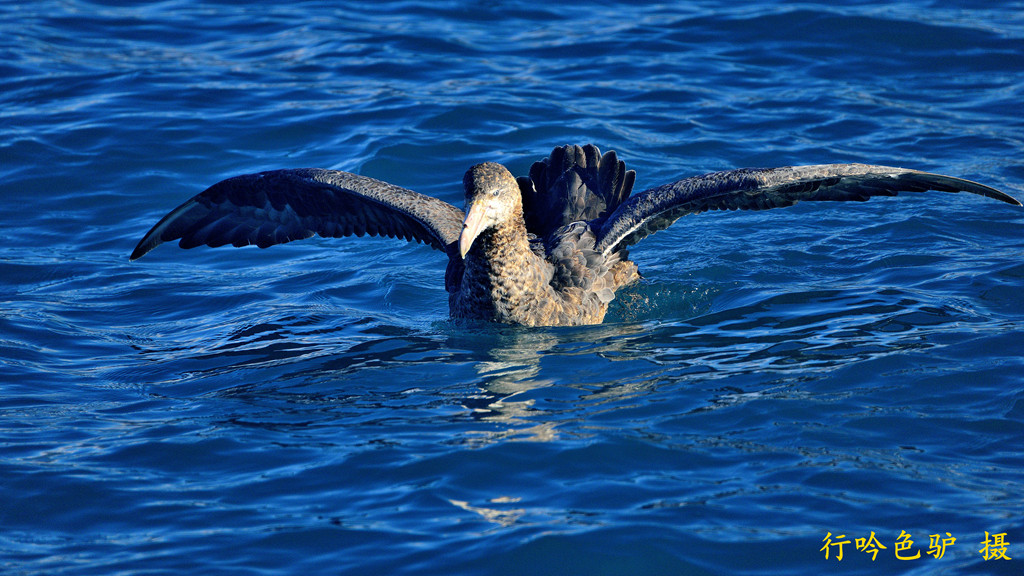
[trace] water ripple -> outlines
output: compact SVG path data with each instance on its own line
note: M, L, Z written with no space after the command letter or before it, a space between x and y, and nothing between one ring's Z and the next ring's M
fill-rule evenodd
M256 573L669 573L792 574L829 569L820 547L827 532L861 538L872 531L890 548L875 561L848 547L842 572L1018 573L1024 529L1017 512L1024 399L1022 215L1008 207L962 195L913 195L862 204L690 216L631 251L646 279L622 292L603 326L535 330L448 321L443 256L425 247L378 239L311 240L263 250L161 248L138 263L126 262L134 242L166 210L225 176L273 168L311 166L352 170L460 204L462 171L476 162L496 159L520 175L556 144L595 142L637 169L639 189L710 170L749 166L859 161L915 167L967 177L1022 195L1024 4L856 1L845 5L700 2L562 5L451 1L196 3L168 0L128 6L102 0L69 0L0 5L0 203L0 567L13 574ZM958 541L942 558L902 564L890 552L902 529L924 553L930 534L952 532ZM985 533L1006 532L1014 562L986 561L977 552Z

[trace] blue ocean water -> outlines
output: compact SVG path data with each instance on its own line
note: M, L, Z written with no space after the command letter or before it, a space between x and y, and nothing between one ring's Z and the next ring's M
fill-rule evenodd
M275 168L311 166L355 171L460 204L462 173L474 163L499 160L519 175L558 144L595 142L638 171L638 189L721 168L843 162L899 165L971 178L1024 198L1024 2L671 3L389 2L122 2L41 0L0 6L0 572L19 575L206 574L1022 574L1024 556L1024 210L979 197L930 193L862 203L689 216L631 250L646 280L621 294L604 326L544 329L458 325L448 321L443 256L423 246L376 238L313 239L267 249L160 249L132 264L126 257L152 223L183 200L227 176Z

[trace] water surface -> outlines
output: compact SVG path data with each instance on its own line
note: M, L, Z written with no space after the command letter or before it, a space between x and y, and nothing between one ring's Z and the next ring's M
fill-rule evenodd
M273 168L314 166L355 171L459 204L463 171L473 163L498 160L520 175L558 144L595 142L637 169L639 190L707 170L853 161L904 166L975 179L1024 198L1024 3L771 3L594 3L557 6L518 2L157 2L126 8L117 3L70 0L0 5L0 565L8 574L807 574L1020 574L1024 555L1021 469L1024 464L1024 211L983 198L935 193L869 202L687 217L631 250L646 280L621 293L604 326L542 329L461 325L448 321L443 256L421 245L378 239L314 239L264 250L161 247L136 263L126 261L136 241L165 212L221 178ZM826 542L870 537L887 547L876 558L848 544L842 562L820 550ZM985 534L1004 534L1010 561L983 558ZM905 530L920 559L896 560L895 542ZM929 555L930 536L957 538L940 559Z

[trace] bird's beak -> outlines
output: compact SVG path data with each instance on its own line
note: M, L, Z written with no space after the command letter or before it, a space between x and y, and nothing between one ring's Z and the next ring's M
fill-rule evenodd
M484 202L477 201L472 203L464 221L464 227L460 236L459 245L461 257L465 258L477 236L482 232L485 227L486 215L487 208Z

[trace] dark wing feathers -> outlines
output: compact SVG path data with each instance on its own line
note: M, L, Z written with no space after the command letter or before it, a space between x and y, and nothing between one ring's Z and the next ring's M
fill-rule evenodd
M682 216L710 210L760 210L789 206L801 201L864 201L874 196L894 196L901 192L920 192L930 190L973 193L1020 206L1017 200L993 188L963 179L899 168L858 164L831 164L767 169L744 169L713 173L685 179L641 192L628 199L604 221L598 234L597 251L606 254L634 244L650 234L667 227Z
M528 177L518 178L523 200L524 214L528 231L539 237L546 237L566 225L579 221L588 221L601 218L612 212L631 193L636 173L627 169L612 150L602 156L597 146L589 144L584 146L571 146L555 147L549 157L532 165Z
M458 240L464 215L461 210L443 201L374 179L345 172L319 169L297 169L272 171L235 177L219 182L175 209L158 222L139 243L129 259L136 260L163 242L178 240L181 247L234 245L239 246L254 244L261 247L307 238L317 234L326 237L377 235L422 242L442 251Z

